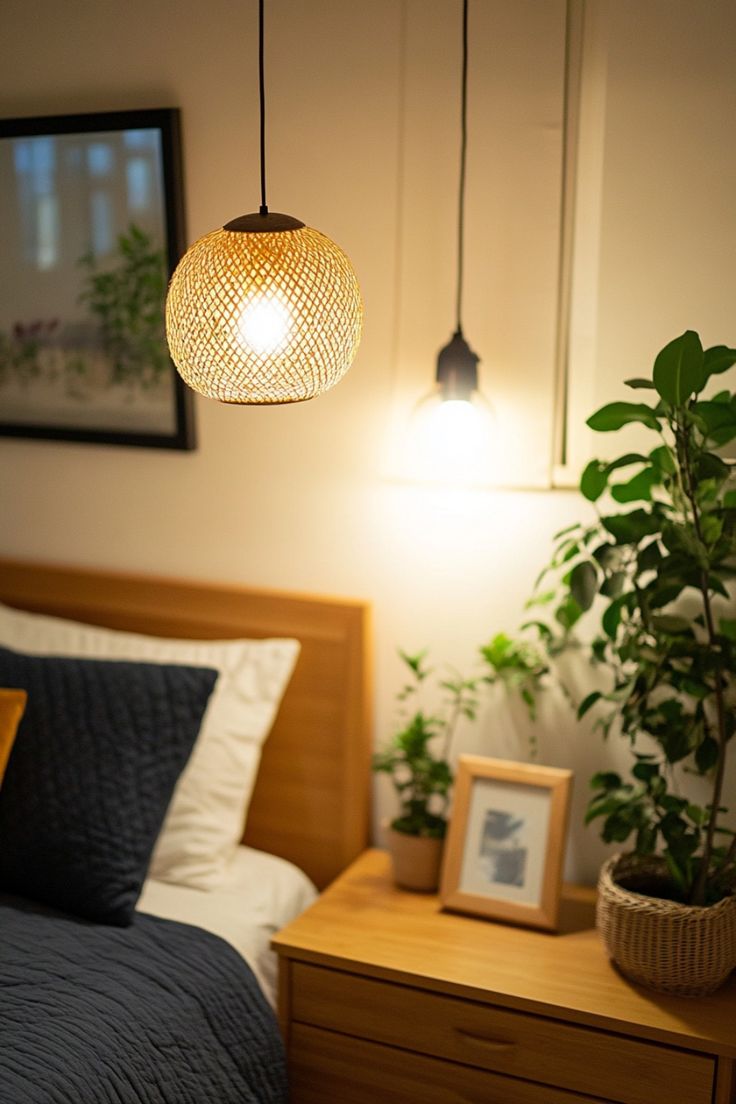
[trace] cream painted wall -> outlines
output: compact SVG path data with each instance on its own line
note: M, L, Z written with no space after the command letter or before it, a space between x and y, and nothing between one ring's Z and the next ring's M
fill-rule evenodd
M199 448L192 455L0 439L0 550L3 554L364 597L375 605L376 736L389 734L400 673L394 648L430 646L435 657L469 670L478 645L500 628L514 629L552 532L580 516L578 496L567 492L456 491L425 488L386 479L385 449L396 420L430 384L434 358L452 329L457 128L458 12L457 0L269 0L269 203L331 234L350 253L362 283L366 309L365 338L355 367L335 390L307 406L249 411L197 401ZM477 0L472 34L466 333L484 358L484 386L493 394L510 469L520 484L544 487L551 457L551 420L563 80L563 0ZM4 0L0 109L4 116L176 105L183 110L188 227L190 240L257 204L255 3L213 0ZM592 880L601 852L593 834L580 827L588 773L624 753L582 733L559 703L550 702L543 717L540 759L578 770L568 873ZM518 757L526 754L523 719L498 700L488 705L480 729L463 737L468 748ZM381 790L377 816L391 804Z
M659 348L687 328L699 331L705 346L735 342L733 274L736 257L736 146L733 140L733 119L736 112L736 73L724 44L736 41L736 4L725 0L586 0L583 54L583 101L577 181L576 260L573 287L570 365L568 455L573 481L589 458L609 446L583 425L588 412L622 396L624 379L647 373ZM640 451L649 439L641 427L629 427L615 439L616 451ZM735 384L736 368L718 379L718 388Z

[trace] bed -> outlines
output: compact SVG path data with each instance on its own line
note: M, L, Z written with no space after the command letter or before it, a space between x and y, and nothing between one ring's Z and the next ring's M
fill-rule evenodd
M146 878L131 923L98 923L94 912L82 918L43 900L46 884L29 895L0 891L0 1075L4 1101L45 1104L57 1101L182 1104L269 1104L286 1100L284 1059L273 1011L276 981L269 943L272 933L312 901L315 887L322 888L366 846L369 823L370 698L368 656L368 609L364 603L254 590L248 588L0 560L0 603L15 609L129 633L143 633L168 642L297 639L300 650L270 733L262 749L242 839L209 883L199 870L189 885L167 875ZM37 645L36 656L5 654L6 672L51 670L55 677L83 678L87 695L90 669L126 675L130 662L112 655L117 663L50 657ZM0 797L0 869L3 842L25 816L2 822L2 802L12 788L10 781ZM171 668L160 665L155 678L167 678ZM120 842L124 851L128 825L121 825ZM168 693L178 710L183 695Z

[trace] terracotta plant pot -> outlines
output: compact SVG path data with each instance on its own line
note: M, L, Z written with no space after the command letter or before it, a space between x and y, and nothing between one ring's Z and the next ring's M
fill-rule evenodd
M736 897L730 896L710 907L694 907L632 891L620 885L635 874L656 879L662 877L663 863L657 858L645 861L635 856L613 856L602 868L598 886L597 924L609 955L626 977L653 990L686 996L708 995L723 984L736 966Z
M408 835L397 831L386 824L384 827L386 842L392 860L395 884L402 888L420 892L435 892L438 887L444 839Z

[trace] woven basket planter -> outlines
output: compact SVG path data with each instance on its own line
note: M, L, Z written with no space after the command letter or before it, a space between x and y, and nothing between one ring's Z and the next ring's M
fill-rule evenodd
M686 906L669 900L648 896L625 888L618 883L632 874L662 876L662 860L623 855L614 857L602 867L598 887L597 924L609 955L627 978L651 989L684 996L709 995L722 985L736 966L736 897L730 896L709 907Z

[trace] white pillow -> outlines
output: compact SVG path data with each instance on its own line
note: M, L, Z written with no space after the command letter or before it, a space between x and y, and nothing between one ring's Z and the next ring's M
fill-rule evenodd
M217 885L240 839L259 764L261 749L271 727L299 653L299 641L283 639L211 641L171 640L105 629L15 610L0 604L0 644L27 653L201 665L219 670L220 674L208 704L193 752L177 785L152 857L148 876L205 890Z

